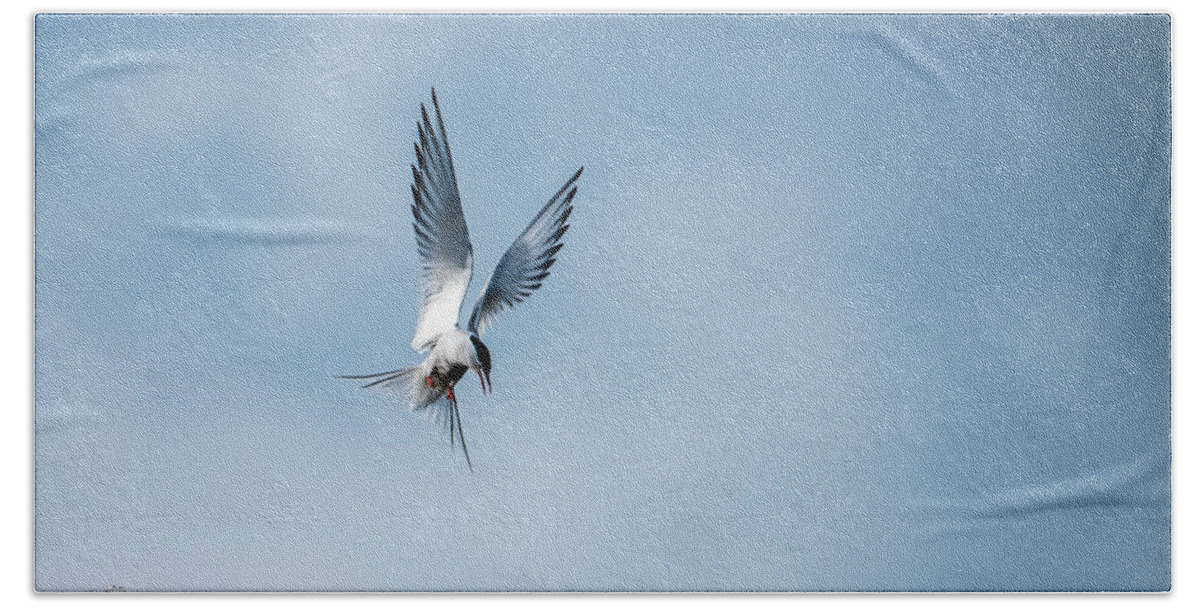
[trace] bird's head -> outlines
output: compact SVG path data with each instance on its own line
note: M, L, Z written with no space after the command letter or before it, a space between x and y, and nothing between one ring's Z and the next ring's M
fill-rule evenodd
M469 337L474 348L474 359L472 369L480 376L481 387L485 394L491 391L491 385L490 374L492 363L490 352L486 346L477 335L473 334Z

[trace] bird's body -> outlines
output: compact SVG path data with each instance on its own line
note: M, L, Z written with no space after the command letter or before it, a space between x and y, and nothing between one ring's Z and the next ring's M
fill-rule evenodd
M455 326L441 333L432 351L427 357L420 367L425 376L431 379L436 387L444 385L451 387L459 381L468 370L477 370L481 372L484 368L480 359L478 350L472 340L472 335ZM483 373L480 374L481 388L486 392Z
M417 161L412 167L413 224L422 268L422 304L411 346L419 352L430 353L419 366L382 373L340 377L370 381L365 387L380 390L408 403L412 411L428 411L448 421L452 445L456 430L469 466L470 462L463 434L455 386L469 370L478 374L483 393L491 392L491 354L479 335L507 309L524 300L543 284L561 247L582 167L555 194L500 259L476 301L465 329L458 322L461 305L472 277L473 256L442 116L435 91L432 95L437 127L422 104L415 151Z

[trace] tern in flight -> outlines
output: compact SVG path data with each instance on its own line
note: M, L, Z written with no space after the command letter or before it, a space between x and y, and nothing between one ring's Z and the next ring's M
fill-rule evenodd
M508 308L525 300L544 283L563 243L582 167L562 186L503 255L476 300L465 329L458 322L461 305L472 277L473 252L463 212L446 132L436 93L432 91L435 124L422 103L415 147L416 162L412 166L413 225L421 264L423 296L412 347L420 353L430 353L419 366L369 375L344 376L340 378L370 381L363 387L380 390L410 404L410 410L432 412L436 418L447 420L453 446L456 432L469 468L471 467L454 387L469 369L478 375L484 395L491 391L491 355L480 335Z

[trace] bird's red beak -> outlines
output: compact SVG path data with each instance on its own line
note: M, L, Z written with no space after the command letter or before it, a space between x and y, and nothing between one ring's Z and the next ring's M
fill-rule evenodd
M491 392L491 388L490 373L485 372L479 369L475 369L476 372L480 379L481 385L481 389L485 395Z

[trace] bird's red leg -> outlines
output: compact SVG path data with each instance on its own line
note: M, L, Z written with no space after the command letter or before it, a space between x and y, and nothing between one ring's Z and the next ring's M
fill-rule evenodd
M452 401L456 400L453 390L453 386L448 386L447 389L447 398Z
M431 376L427 375L425 379L426 382L429 387L432 388L434 387L434 382Z

